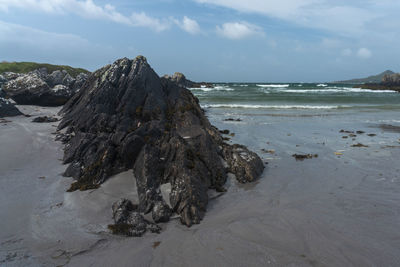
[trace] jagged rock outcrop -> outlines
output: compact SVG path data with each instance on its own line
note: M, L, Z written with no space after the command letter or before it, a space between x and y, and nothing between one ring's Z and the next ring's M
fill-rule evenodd
M203 82L199 82L199 83L191 81L187 79L186 79L185 75L179 72L175 72L172 76L166 75L163 76L163 78L167 79L175 83L179 86L186 88L198 88L202 87L213 88L214 86L210 83Z
M9 100L1 96L1 89L0 92L0 118L3 117L9 117L14 116L23 115L22 112L19 111L17 107L14 106L16 105Z
M8 97L12 98L17 104L26 105L55 106L59 106L64 104L78 91L85 81L87 77L87 75L83 73L79 74L76 79L72 78L64 69L63 71L57 70L48 75L46 68L41 68L26 74L17 74L8 72L3 74L4 79L8 81L3 84L3 88Z
M133 60L124 58L102 68L91 74L81 90L66 103L60 113L64 116L57 130L66 129L65 134L57 137L66 143L64 154L64 163L69 164L64 175L74 177L77 181L71 185L70 191L80 189L95 188L112 175L132 168L136 181L139 199L137 211L146 214L151 212L154 222L166 222L173 211L180 215L182 223L189 226L200 221L203 217L208 203L208 189L223 191L228 171L233 172L241 183L254 181L262 172L264 167L260 158L243 146L230 146L224 142L218 130L211 125L198 103L198 99L188 90L165 78L160 78L149 65L144 57L140 56ZM160 191L160 186L168 182L171 186L168 206Z
M20 112L13 102L6 98L6 95L2 89L2 85L7 81L4 76L0 75L0 119L1 117L5 117L14 116L23 115L22 112Z

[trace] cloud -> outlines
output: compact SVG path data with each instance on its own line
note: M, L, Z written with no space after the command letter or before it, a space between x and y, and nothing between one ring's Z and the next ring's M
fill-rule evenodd
M94 69L118 57L119 52L111 47L91 43L86 39L74 34L54 33L16 24L5 22L0 20L0 36L7 36L7 38L0 38L0 58L3 60L18 61L18 60L25 61L48 62L58 64L67 64Z
M58 47L61 43L63 48L67 47L65 46L80 48L78 47L86 46L90 43L87 40L79 36L72 34L67 34L53 33L40 30L25 26L0 21L0 36L7 36L7 38L0 38L0 46L3 46L7 44L23 44L27 46L34 46L41 49L45 51L51 48Z
M229 39L237 40L246 38L252 36L256 36L256 35L260 36L264 35L264 33L260 27L246 22L227 22L229 23L225 23L221 26L216 26L216 30L219 35Z
M366 4L358 0L352 1L309 0L282 0L278 1L266 0L193 0L199 3L220 6L232 9L242 13L255 13L282 20L305 27L310 28L325 30L346 36L360 35L369 31L368 23L375 21L379 18L386 18L387 10L392 9L391 4L394 0L390 0L384 4L380 3L379 10L372 1Z
M372 56L372 52L369 49L365 48L360 48L357 52L357 56L363 59L367 59L371 57Z
M92 0L0 0L0 10L8 12L7 11L12 8L16 8L30 10L53 14L74 14L87 19L100 19L107 20L126 25L136 27L146 27L158 32L163 31L169 28L171 24L169 20L162 21L156 18L151 17L142 12L138 13L134 12L130 16L126 16L116 10L114 6L107 4L103 6L95 4Z
M170 22L166 20L162 22L158 19L147 16L144 12L140 13L133 13L130 18L131 20L131 24L132 26L136 26L147 27L159 32L159 31L163 31L169 29L171 24Z
M184 15L183 24L182 22L181 28L185 30L187 32L192 34L196 34L201 32L199 24L198 25L197 21L191 19L185 16Z

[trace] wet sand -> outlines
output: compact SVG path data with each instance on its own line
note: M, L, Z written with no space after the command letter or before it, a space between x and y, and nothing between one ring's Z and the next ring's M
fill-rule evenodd
M210 202L207 213L201 224L188 228L180 224L177 218L164 225L161 234L147 234L139 238L127 238L110 235L107 230L107 224L111 223L111 203L123 196L137 202L135 183L130 171L109 179L99 190L65 193L73 179L60 176L65 168L61 163L62 145L54 140L55 123L31 124L32 118L21 117L9 118L12 122L0 125L0 228L0 265L11 266L207 266L398 266L400 262L400 169L398 162L400 154L399 132L383 130L381 124L399 125L386 119L396 117L389 112L383 112L371 119L368 113L348 114L344 112L308 113L252 112L212 109L207 112L212 123L221 129L228 129L236 134L231 141L248 145L268 162L262 178L256 183L243 186L230 179L227 184L228 192ZM59 109L51 108L21 107L24 113L53 114ZM317 158L296 161L291 154L318 154ZM341 138L348 133L339 133L340 129L366 132L355 137ZM243 121L222 121L228 117L239 118ZM350 147L359 142L369 147Z

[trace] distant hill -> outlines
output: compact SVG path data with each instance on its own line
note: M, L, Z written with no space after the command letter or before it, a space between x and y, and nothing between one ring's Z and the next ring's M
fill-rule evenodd
M377 75L370 76L366 78L350 79L352 80L337 81L333 83L342 83L355 84L374 83L380 83L382 80L383 76L388 74L389 75L394 74L394 72L390 70L387 70Z
M78 74L83 72L87 74L90 73L88 70L80 68L74 68L69 66L59 65L55 65L43 63L25 62L6 62L2 61L4 62L0 62L0 74L5 72L26 73L41 68L46 67L48 71L48 73L50 73L56 70L66 70L71 76L75 78Z

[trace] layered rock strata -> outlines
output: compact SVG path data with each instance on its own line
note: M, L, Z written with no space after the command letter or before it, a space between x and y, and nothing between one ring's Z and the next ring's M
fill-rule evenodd
M152 213L153 222L164 222L168 220L172 212L178 213L182 223L189 226L200 222L204 215L208 202L208 190L224 191L228 171L234 173L238 181L242 183L252 182L260 176L264 167L258 155L241 145L231 145L224 143L219 131L211 125L199 105L198 100L190 91L167 78L160 78L149 65L144 57L140 56L133 60L124 58L102 68L90 75L81 90L68 101L61 111L63 118L57 130L64 132L58 136L65 144L64 163L69 164L64 175L74 177L77 181L71 185L70 191L96 188L111 176L132 168L136 180L139 202L136 211L142 214ZM171 191L168 199L164 199L160 191L162 184L170 184Z

